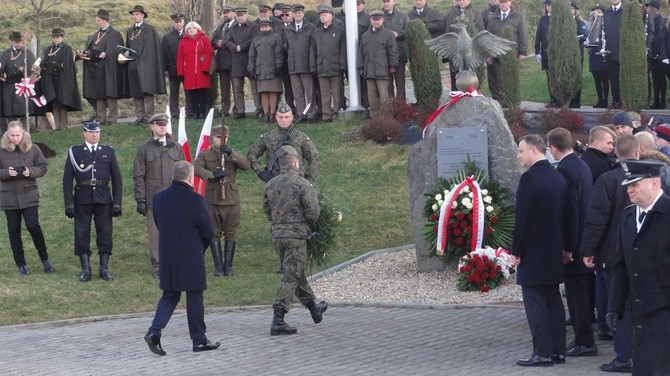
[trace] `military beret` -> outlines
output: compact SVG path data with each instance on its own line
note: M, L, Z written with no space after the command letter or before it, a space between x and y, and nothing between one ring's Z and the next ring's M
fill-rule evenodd
M630 127L633 128L633 126L632 121L630 117L626 112L620 111L616 113L615 113L613 117L612 118L612 124L616 126L619 125L625 125Z
M295 4L291 6L291 11L293 12L300 11L304 11L305 8L304 5L300 4Z
M239 6L241 7L237 7L233 10L237 13L246 13L248 12L248 8L244 6Z
M661 124L655 127L655 131L658 138L662 139L668 142L670 142L670 124L664 123L666 124Z
M317 10L319 14L324 13L333 13L333 8L327 5L322 5L318 7Z
M372 18L377 18L384 17L384 13L381 11L377 10L369 13L369 17Z
M64 36L65 34L64 30L62 28L58 28L58 27L52 30L51 36L53 37L60 36Z
M151 116L148 122L151 124L158 123L168 123L170 119L168 115L165 113L158 113L152 116Z
M625 186L646 178L656 177L660 176L660 171L662 167L666 165L665 163L653 160L628 160L620 162L620 164L625 174L625 178L620 185Z
M269 11L273 10L271 9L273 8L269 6L270 5L259 3L261 4L258 4L259 11L263 11L261 10L266 9Z
M263 19L265 20L258 20L258 21L259 26L266 25L272 26L270 25L272 25L272 21L268 19Z
M297 151L293 146L287 145L285 145L280 148L279 156L281 157L294 156L298 157L299 156Z
M174 21L179 21L184 20L184 15L179 13L175 13L177 14L173 14L169 17Z
M110 17L110 15L109 11L103 9L99 9L96 14L96 17L102 18L103 19L109 21Z
M659 1L655 0L651 0L644 6L651 6L657 9L661 9L661 5Z
M100 130L100 123L96 121L87 121L83 123L83 130L89 132L99 132Z

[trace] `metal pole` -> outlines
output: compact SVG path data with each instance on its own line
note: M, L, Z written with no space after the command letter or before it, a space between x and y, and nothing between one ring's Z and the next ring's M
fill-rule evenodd
M346 111L353 111L364 110L360 105L360 89L358 69L357 65L358 49L358 25L357 4L357 0L345 0L344 5L346 24L347 62L349 93L349 105Z
M30 133L29 110L29 99L27 94L24 94L25 106L26 129L26 130L29 135ZM23 75L25 80L28 76L28 72L27 53L28 49L24 41L23 47L24 51L24 70Z

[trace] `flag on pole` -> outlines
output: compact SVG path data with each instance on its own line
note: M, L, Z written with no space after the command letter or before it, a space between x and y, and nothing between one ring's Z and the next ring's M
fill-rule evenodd
M206 118L201 132L196 151L195 156L197 159L198 154L202 151L210 148L210 137L213 119L215 109L211 108ZM194 190L198 193L204 196L205 191L206 181L195 177L194 185Z
M173 135L173 132L171 118L172 120L170 109L169 103L166 107L165 113L168 115L168 119L167 132L168 134Z
M183 106L180 110L179 120L178 127L178 134L177 141L181 147L186 161L191 162L192 160L190 152L190 149L185 129L185 109Z

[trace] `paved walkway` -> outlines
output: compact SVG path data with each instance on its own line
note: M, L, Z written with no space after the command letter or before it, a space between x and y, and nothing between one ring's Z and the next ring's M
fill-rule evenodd
M339 305L329 307L321 324L313 324L307 311L296 306L286 317L287 322L298 327L298 335L271 337L268 332L272 314L271 306L207 310L208 338L222 342L221 349L193 354L184 311L176 313L163 334L162 344L169 355L162 357L150 353L142 338L151 320L151 313L0 327L0 375L215 375L306 375L316 373L328 375L603 375L598 366L613 359L612 342L598 342L600 356L585 358L569 358L566 364L540 369L528 369L514 366L515 359L531 354L530 338L523 307L405 306Z

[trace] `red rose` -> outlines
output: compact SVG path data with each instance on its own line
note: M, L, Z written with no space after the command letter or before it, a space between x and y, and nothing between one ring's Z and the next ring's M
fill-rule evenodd
M466 281L469 283L472 283L474 280L474 276L471 275L466 277Z
M468 225L467 221L462 221L460 222L460 226L463 230L464 229L469 226Z
M464 267L460 267L459 270L460 273L464 273L465 271L465 267L463 266Z
M485 272L483 273L482 273L481 277L485 280L489 278L489 274Z
M472 227L469 226L465 228L465 231L467 234L471 234L472 232Z
M464 242L462 238L455 238L454 241L455 244L458 245L463 245Z
M491 223L493 224L497 223L498 219L498 217L496 216L494 216L490 218Z
M473 214L471 213L469 214L468 214L467 218L470 220L474 219L473 218Z
M432 214L429 219L431 220L429 221L433 221L433 222L438 220L438 216L436 214Z
M459 221L464 219L465 215L462 213L458 213L457 212L456 217Z
M485 262L489 261L488 256L484 255L483 257L482 255L482 260Z
M454 228L454 229L459 227L459 223L457 221L453 221L452 223L451 221L451 227Z
M486 227L484 232L486 236L487 235L490 235L493 231L494 230L490 227Z
M461 236L461 230L457 228L456 230L455 228L453 232L454 236Z
M490 290L488 286L484 285L483 284L480 288L480 292L485 293L489 291Z
M469 264L464 267L466 273L470 272L472 269L472 268Z

